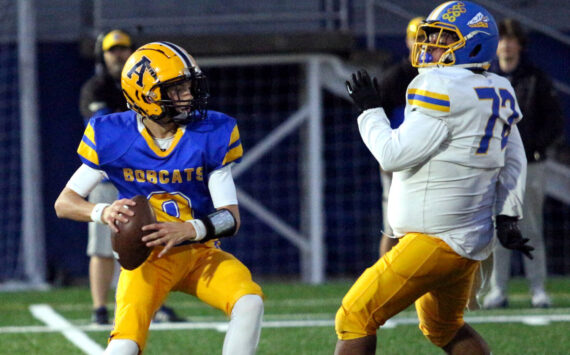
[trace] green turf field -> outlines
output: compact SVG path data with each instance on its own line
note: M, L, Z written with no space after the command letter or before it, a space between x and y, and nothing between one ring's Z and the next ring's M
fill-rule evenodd
M66 288L42 292L26 292L0 293L0 354L72 354L95 353L105 346L109 328L90 325L90 297L88 288ZM337 281L318 286L312 286L289 282L261 281L266 297L264 325L259 346L258 354L332 354L336 341L333 322L336 311L344 294L350 286L351 281ZM554 307L549 309L529 309L530 297L524 280L513 280L510 285L510 308L496 311L471 311L466 314L467 320L484 336L491 346L495 355L508 354L570 354L570 280L566 278L551 278L548 287L554 302ZM221 312L210 308L191 297L183 294L175 293L168 299L168 305L173 307L182 315L188 318L189 322L172 324L153 324L145 354L220 354L227 320ZM398 316L378 333L378 354L442 354L443 352L426 341L418 329L413 309L409 309ZM60 322L50 327L33 315L32 311Z

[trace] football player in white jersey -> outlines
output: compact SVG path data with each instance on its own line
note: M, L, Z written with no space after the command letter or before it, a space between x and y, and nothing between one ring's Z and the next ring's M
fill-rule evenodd
M415 302L421 330L428 340L449 354L490 354L490 348L480 335L462 319L480 262L488 257L492 251L494 230L493 215L499 239L507 248L519 250L529 256L532 250L518 230L517 221L520 217L526 170L526 159L516 124L522 117L512 87L506 79L486 71L495 54L498 41L498 30L492 15L479 5L465 1L451 1L438 6L420 26L412 54L412 64L419 68L419 75L408 85L404 124L393 131L381 104L376 79L371 80L366 72L357 72L347 84L347 89L355 104L362 112L357 120L362 139L384 170L394 172L388 205L388 219L400 242L361 275L345 296L337 313L335 325L338 338L335 354L374 354L376 349L376 331L389 319Z

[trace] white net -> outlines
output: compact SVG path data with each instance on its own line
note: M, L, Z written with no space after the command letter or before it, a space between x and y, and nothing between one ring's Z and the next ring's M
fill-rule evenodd
M0 283L8 280L19 279L23 278L23 265L19 263L21 230L20 232L21 214L20 137L19 102L18 95L18 55L16 41L16 2L4 0L0 2L0 209L4 212L0 213Z
M305 280L316 281L304 274L305 264L313 261L304 259L305 249L297 245L296 232L303 238L298 244L309 242L314 237L308 225L309 213L307 205L313 197L311 189L307 189L307 180L322 168L318 189L322 189L322 243L308 244L309 258L316 257L321 253L326 261L325 272L327 276L356 275L377 258L381 219L381 195L378 166L361 141L356 126L356 113L348 101L324 89L333 81L344 85L345 74L334 73L331 62L339 64L339 60L328 58L320 62L317 74L307 69L311 57L292 62L288 56L279 57L251 58L252 65L246 65L243 58L228 58L216 60L197 60L208 77L211 89L210 109L222 111L237 118L244 150L245 169L236 168L242 218L242 225L238 237L223 241L222 247L233 253L249 267L254 274L284 278L296 278L300 273ZM308 146L315 143L308 128L310 120L317 119L311 114L294 129L286 129L307 103L320 116L322 128L319 138L322 142L318 154L321 163L310 163ZM259 146L272 139L283 130L289 132L269 145L269 149L254 164L245 163L249 156L257 154ZM312 91L317 102L308 103L306 94ZM312 82L316 87L311 86L311 75L317 75L319 80ZM285 226L275 222L272 216L282 221ZM319 253L311 255L319 247Z
M17 2L0 0L0 207L3 211L0 215L0 290L28 288L45 288L45 258L41 193L41 169L39 158L36 75L35 28L35 20L34 9L31 1L22 0Z

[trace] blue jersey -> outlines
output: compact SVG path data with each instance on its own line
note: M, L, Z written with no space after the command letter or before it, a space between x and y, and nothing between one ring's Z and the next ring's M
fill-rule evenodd
M164 151L154 142L146 127L139 131L136 114L133 110L93 118L89 121L78 149L78 153L82 162L93 168L104 171L119 191L119 198L130 198L138 194L145 195L154 208L158 221L185 221L195 218L202 218L215 210L210 195L207 182L209 174L215 170L232 163L239 162L244 155L236 120L222 113L210 111L205 119L189 124L185 128L179 127L169 148Z

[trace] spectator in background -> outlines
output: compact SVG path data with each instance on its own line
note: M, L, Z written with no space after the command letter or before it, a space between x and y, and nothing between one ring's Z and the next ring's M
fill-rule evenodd
M128 110L127 104L121 89L121 72L126 61L134 50L133 40L129 34L121 30L113 30L98 36L94 49L96 65L95 74L82 86L80 96L80 111L86 124L91 117ZM89 269L89 275L90 287L93 304L92 322L99 324L110 324L106 302L113 278L115 266L109 228L105 225L91 222L88 227L88 239L87 254L90 258ZM111 203L116 200L118 193L115 187L107 180L103 180L89 195L89 201L93 203ZM155 321L182 321L171 308L162 306L155 316Z
M408 49L408 56L404 57L401 61L387 69L385 74L379 82L380 97L382 98L382 105L390 121L392 129L396 129L403 122L406 103L406 90L409 84L418 73L417 68L413 67L411 63L411 50L415 40L418 28L424 17L416 17L408 22L406 33L406 45ZM388 251L398 242L387 219L387 210L389 190L392 182L392 173L384 171L380 169L382 193L383 234L380 243L380 257Z
M545 282L547 274L545 245L543 235L543 213L545 177L545 165L547 149L563 131L563 118L560 104L550 78L542 71L530 63L524 56L526 37L519 22L512 19L505 19L498 24L500 38L497 53L498 59L492 65L490 70L509 79L515 91L523 117L522 121L518 125L525 148L526 156L528 161L527 180L521 229L525 237L530 239L530 243L534 248L534 259L524 258L525 274L530 283L533 307L551 307L551 300L545 289ZM484 308L507 307L507 285L510 275L511 251L497 244L494 254L494 265L491 280L491 290L484 300Z

